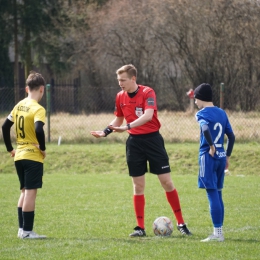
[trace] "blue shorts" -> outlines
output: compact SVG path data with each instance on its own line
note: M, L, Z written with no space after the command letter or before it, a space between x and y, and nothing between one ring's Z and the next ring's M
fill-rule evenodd
M223 188L224 180L225 173L224 173L226 162L226 157L219 159L215 159L207 152L199 157L199 169L198 182L198 186L199 188L208 189L221 189Z

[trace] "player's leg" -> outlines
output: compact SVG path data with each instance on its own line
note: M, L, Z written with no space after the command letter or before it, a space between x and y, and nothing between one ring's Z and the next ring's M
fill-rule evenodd
M134 229L134 232L129 235L132 237L138 237L146 235L145 230L144 216L145 204L145 198L144 194L145 186L145 173L147 170L147 163L145 155L140 149L141 145L140 147L139 138L138 141L135 137L129 136L126 145L126 151L127 163L129 171L129 175L132 177L133 189L133 204L136 220L137 225Z
M145 184L145 175L141 175L143 176L136 177L132 177L133 187L133 204L136 220L137 225L134 229L134 232L129 235L132 237L137 237L144 236L146 235L145 230L145 222L144 224L145 216L145 198L144 194Z
M23 205L22 209L24 222L23 226L23 230L27 232L31 232L33 230L35 211L35 202L37 193L37 189L25 189L25 191Z
M211 235L207 238L201 241L203 242L207 242L216 241L220 242L224 241L224 238L222 228L222 223L223 219L222 210L221 204L219 198L218 190L214 189L208 189L206 190L210 208L210 215L212 220L213 226L213 234Z
M220 189L219 191L218 189L219 201L221 206L222 214L222 227L224 223L224 212L225 212L224 208L224 204L222 196L222 189Z
M37 234L33 231L35 211L35 204L37 193L37 189L42 187L43 168L43 164L38 162L27 160L21 160L23 164L24 168L24 177L25 175L24 181L24 186L25 190L24 194L22 210L23 218L23 231L22 238L25 239L37 239L46 238L46 236Z
M174 187L174 185L172 181L170 173L166 173L162 174L159 174L158 177L159 180L163 188L164 188L167 200L171 207L176 219L177 223L177 227L180 232L184 235L191 235L191 233L187 227L184 221L182 214L180 202L177 190Z
M223 216L223 212L218 190L217 188L218 184L217 173L221 162L220 160L216 160L209 155L210 154L205 154L201 162L200 169L203 169L203 172L200 172L199 184L201 189L203 184L206 189L207 197L209 202L210 214L213 225L213 234L207 238L200 241L205 242L216 241L220 242L224 241L224 237L222 232ZM224 174L224 167L223 172Z
M18 201L17 209L18 217L18 232L17 237L20 238L22 237L23 227L23 218L22 209L24 198L24 191L25 193L24 184L24 172L23 165L22 161L15 161L15 165L17 174L20 184L20 188L21 192Z
M145 185L145 175L141 175L143 176L133 177L132 176L133 190L133 194L139 196L144 195Z
M178 193L173 184L170 173L166 173L164 174L159 174L158 177L159 180L166 193L166 197L169 203L176 218L177 222L177 224L184 224L183 216L182 215L180 203Z
M206 190L209 203L210 213L212 221L214 228L214 235L219 236L217 235L222 235L222 220L223 220L221 203L220 202L219 197L218 190L214 189L208 189Z
M133 193L134 191L133 198L133 202L137 225L141 228L144 229L145 225L144 224L144 217L145 199L144 193L145 185L145 175L137 177L132 177L133 187Z
M219 198L220 206L221 204L222 214L222 225L223 227L224 219L224 204L222 196L222 190L224 186L225 173L226 161L225 159L219 161L219 168L218 166L216 173L217 171L217 186Z
M160 182L166 193L166 197L171 207L177 221L177 227L179 231L183 234L188 235L192 235L184 222L181 209L178 193L174 186L170 173L171 169L170 168L168 155L165 148L164 143L162 136L159 133L146 140L145 144L146 148L146 152L150 167L150 171L158 176Z
M18 209L18 226L19 224L18 233L18 238L21 238L23 230L23 215L22 211L23 203L24 199L25 189L22 189L21 192L18 202L17 211Z

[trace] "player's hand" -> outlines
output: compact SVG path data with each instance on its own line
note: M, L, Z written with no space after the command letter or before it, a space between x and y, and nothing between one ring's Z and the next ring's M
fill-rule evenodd
M46 151L42 151L40 148L39 144L32 144L37 148L38 148L43 156L43 160L46 156Z
M209 153L213 158L215 153L216 149L215 151L215 146L213 145L211 146L210 147Z
M228 170L229 164L229 156L226 156L226 163L225 170Z
M128 129L127 126L122 126L118 127L114 126L107 126L115 132L123 132L127 130Z
M91 131L90 133L95 137L97 138L104 137L105 137L105 135L104 131Z
M43 160L46 156L46 151L44 151L40 150L40 151L43 156Z
M10 153L10 156L13 157L15 156L15 152L17 152L13 149Z

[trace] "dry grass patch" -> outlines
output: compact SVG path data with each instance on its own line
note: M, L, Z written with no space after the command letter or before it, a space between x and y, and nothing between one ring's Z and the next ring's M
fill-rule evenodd
M51 114L50 125L50 137L52 142L57 142L60 136L63 143L64 142L85 142L94 143L98 141L90 135L90 131L95 130L103 130L114 118L113 113L106 113L86 115L84 114L76 115L65 113ZM199 127L195 119L195 113L183 112L175 112L161 111L159 114L159 118L162 126L160 131L166 142L195 142L199 141ZM231 123L237 140L244 141L259 141L260 137L260 112L250 112L248 113L227 111ZM125 141L128 135L126 132L121 134L111 134L106 140L118 142ZM46 124L45 128L46 136L47 138L48 132L47 131L48 127L46 118ZM5 118L3 116L0 120L0 124L4 123ZM12 138L14 138L14 134L12 131Z

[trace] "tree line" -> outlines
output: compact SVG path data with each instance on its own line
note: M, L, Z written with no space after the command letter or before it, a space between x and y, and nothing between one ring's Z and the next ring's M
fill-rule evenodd
M259 84L260 78L260 19L260 2L256 0L198 0L194 1L176 0L110 0L96 1L76 0L72 1L50 0L1 0L0 35L0 73L1 81L10 86L17 80L17 66L18 60L22 62L26 74L35 66L44 71L51 77L63 77L81 75L81 94L83 104L83 110L88 111L93 109L93 103L100 104L95 110L111 107L111 101L118 90L115 70L125 64L132 63L138 68L138 83L153 87L158 94L158 102L161 108L169 110L182 111L186 109L186 91L204 82L208 82L213 86L215 103L219 104L219 83L225 83L225 109L246 111L259 110L260 88ZM8 54L10 46L14 49L15 57L14 67L10 62Z

